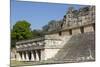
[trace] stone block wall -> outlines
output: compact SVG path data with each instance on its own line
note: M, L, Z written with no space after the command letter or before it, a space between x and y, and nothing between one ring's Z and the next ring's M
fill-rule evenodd
M72 33L73 35L78 34L80 34L81 33L80 28L74 28L76 29L72 29Z
M58 48L59 49L55 48L57 49L47 48L49 49L45 49L45 59L43 60L47 60L55 56L60 49Z
M93 26L88 26L84 27L84 32L93 32L94 31Z
M63 37L65 35L70 35L69 32L70 31L63 31L62 33Z

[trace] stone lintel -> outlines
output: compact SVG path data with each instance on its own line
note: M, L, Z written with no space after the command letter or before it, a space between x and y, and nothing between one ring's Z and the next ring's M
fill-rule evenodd
M44 37L39 37L41 38L37 38L29 40L25 40L16 42L16 45L26 43L37 42L45 40L44 39Z
M36 46L26 47L18 48L15 50L20 51L27 51L40 49L44 49L44 45L38 45L40 46Z

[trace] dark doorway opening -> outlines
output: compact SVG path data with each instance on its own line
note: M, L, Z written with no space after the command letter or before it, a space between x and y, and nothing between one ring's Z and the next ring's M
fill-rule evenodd
M37 50L38 54L39 60L41 60L41 50Z
M62 34L61 30L59 33L59 36L63 35Z
M84 34L84 27L82 27L80 29L82 34L83 32Z
M93 28L95 32L95 24L93 24Z
M70 29L69 32L70 35L72 35L72 29Z
M29 60L31 60L31 52L28 53L29 57Z
M35 61L36 59L36 53L34 49L33 53Z
M26 60L26 53L24 51L24 56Z
M22 52L19 52L21 58L22 60Z

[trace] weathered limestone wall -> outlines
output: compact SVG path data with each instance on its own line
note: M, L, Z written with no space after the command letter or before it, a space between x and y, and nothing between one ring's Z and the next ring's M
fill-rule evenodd
M55 49L49 48L51 49L45 49L45 60L47 60L55 56L60 49Z
M58 36L60 37L58 38L62 40L58 40L57 41L54 36L50 41L50 39L45 40L45 50L44 48L45 56L45 60L47 60L54 57L58 52L61 48L62 50L62 48L66 43L66 42L70 40L71 36ZM55 40L51 40L53 39L55 39ZM51 34L50 36L52 36Z
M45 40L45 47L54 46L54 45L58 45L62 42L59 40L51 40L47 39L49 40Z
M75 35L73 34L77 34L81 33L80 28L74 28L76 29L72 29L72 34Z
M21 61L21 57L18 51L16 54L16 59L17 61Z
M69 30L66 30L66 31L61 31L61 35L59 35L59 32L55 34L55 33L53 34L46 35L48 38L52 38L53 39L53 38L55 39L55 38L60 38L61 39L61 41L57 41L57 42L53 40L45 40L46 43L46 46L47 48L45 48L45 60L49 59L53 57L56 55L56 54L62 47L61 45L64 45L64 42L67 42L67 41L70 40L71 35L82 34L82 33L86 33L86 32L93 32L94 31L93 25L83 26L82 27L73 28L71 29L72 34L70 34L70 31ZM59 46L59 47L54 48L54 45ZM67 37L64 39L64 37ZM53 46L53 48L51 46ZM67 39L69 39L67 40ZM51 47L51 48L50 48Z
M16 58L16 49L12 49L11 52L11 60L15 60Z
M62 35L69 35L69 31L64 31L63 30Z
M84 27L84 32L90 32L94 31L93 26L88 26Z
M48 60L50 58L54 57L56 53L61 49L59 49L59 45L60 45L62 41L61 41L59 36L58 33L56 34L45 35L46 40L45 41L45 47L44 52L45 56L44 60ZM58 46L58 47L57 48L57 46Z
M90 25L84 26L83 24L82 28L80 25L80 27L69 29L72 31L66 30L67 31L62 31L62 35L64 36L68 35L67 36L71 35L82 34L80 33L90 32L94 32L95 31L94 28L96 27L92 27L95 25L92 24ZM69 33L72 32L72 34Z
M45 60L45 49L44 49L42 50L41 51L41 60Z
M46 40L47 39L59 37L58 33L55 33L51 34L45 35Z

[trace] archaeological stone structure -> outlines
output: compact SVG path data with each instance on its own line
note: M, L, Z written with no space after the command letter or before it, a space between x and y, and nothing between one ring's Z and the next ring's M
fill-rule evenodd
M77 10L72 7L69 8L67 12L64 16L62 20L62 22L56 23L50 24L52 25L48 25L49 27L48 32L45 33L45 36L42 37L29 40L27 40L16 42L16 60L19 61L38 61L54 59L57 60L56 58L58 57L58 60L60 60L64 59L69 60L73 60L71 59L77 60L81 60L85 59L90 60L95 58L94 53L95 52L94 49L93 45L95 44L94 41L95 41L93 37L94 37L95 29L95 6L86 6L88 7L83 7ZM74 47L70 46L72 45L75 46L76 45L78 44L80 47L79 49L78 46L77 47L77 49ZM78 43L80 42L79 41L81 42L86 42L86 44L84 43ZM87 50L87 53L85 53L84 49ZM88 39L89 35L91 35L90 40L89 37ZM73 51L72 53L72 49L68 49L71 48L72 47L73 49ZM78 51L79 51L82 50L83 48L83 51L81 52L79 52ZM83 37L84 38L85 36L85 39L81 39ZM67 52L68 50L69 51L68 53L70 54L67 54ZM93 47L90 47L91 45ZM75 51L78 53L76 53L74 51ZM88 49L89 46L90 48ZM72 57L74 56L75 58ZM92 36L92 40L91 38ZM77 38L81 38L79 39ZM77 40L78 40L79 40L78 42ZM68 44L71 44L71 45L70 45ZM89 55L88 53L89 51ZM91 33L93 34L90 34ZM86 46L87 44L87 47ZM67 48L64 48L65 47ZM65 49L67 50L64 50ZM79 54L81 55L78 55ZM61 58L63 59L61 59L60 58Z

